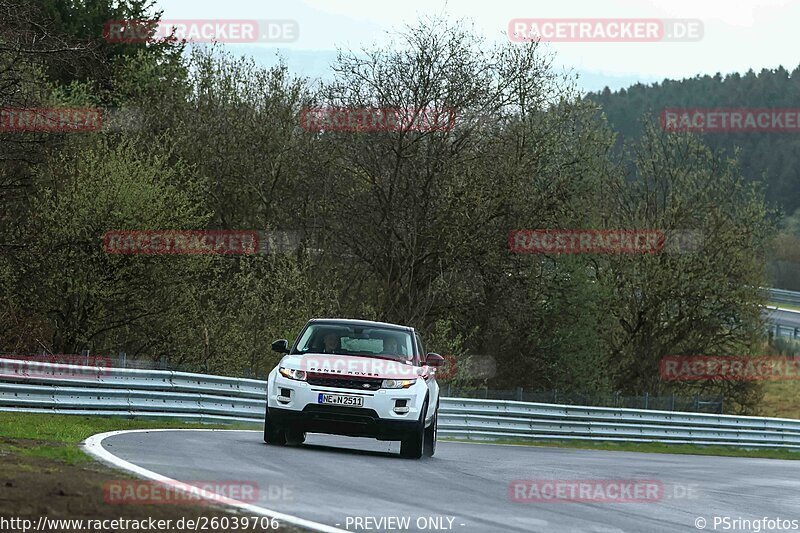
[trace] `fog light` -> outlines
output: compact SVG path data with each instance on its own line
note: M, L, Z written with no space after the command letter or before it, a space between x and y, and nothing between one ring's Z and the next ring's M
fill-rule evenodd
M393 411L398 414L404 414L409 413L410 409L407 405L407 399L400 399L395 401L395 406Z
M291 389L283 388L279 389L280 393L277 397L278 402L285 403L287 403L291 401Z

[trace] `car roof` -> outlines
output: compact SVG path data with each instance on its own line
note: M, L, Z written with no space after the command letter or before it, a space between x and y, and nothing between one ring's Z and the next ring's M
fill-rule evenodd
M350 326L356 325L366 327L385 327L406 330L410 332L414 332L414 328L408 326L390 323L374 321L354 319L330 318L314 318L308 321L311 323L321 323L334 325L338 324Z

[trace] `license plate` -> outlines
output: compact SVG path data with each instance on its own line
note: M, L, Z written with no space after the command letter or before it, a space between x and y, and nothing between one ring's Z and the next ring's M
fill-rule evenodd
M340 405L358 407L363 407L363 397L357 396L353 396L330 394L319 393L318 398L318 404L325 404Z

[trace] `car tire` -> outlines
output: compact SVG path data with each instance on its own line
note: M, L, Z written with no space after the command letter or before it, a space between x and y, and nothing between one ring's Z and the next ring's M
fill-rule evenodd
M304 443L306 438L306 432L288 428L284 431L286 443L289 445L296 446L300 445Z
M437 440L438 426L438 408L436 413L434 413L433 419L429 427L424 429L423 454L426 457L432 457L435 453Z
M274 423L270 422L269 415L269 408L267 407L265 416L264 431L264 442L271 445L285 445L287 440L285 430Z
M427 409L427 400L426 400L421 411L420 418L417 425L417 429L407 434L405 438L401 440L400 454L402 458L413 459L420 459L423 455L425 432L424 422Z

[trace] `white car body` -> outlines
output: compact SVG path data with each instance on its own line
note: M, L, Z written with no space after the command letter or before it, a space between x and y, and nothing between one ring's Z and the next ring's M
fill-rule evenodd
M435 448L439 388L435 378L435 367L443 360L436 354L425 354L418 334L410 327L378 322L338 319L314 319L309 322L298 337L291 350L269 374L265 426L265 441L272 444L298 444L304 441L306 432L325 433L401 441L401 454L414 458L433 455ZM310 327L352 328L356 331L369 331L378 336L382 333L410 335L413 354L407 354L408 360L404 361L378 356L318 353L313 350L298 352L297 347L304 333ZM423 449L418 451L420 432L424 435ZM403 388L388 388L402 383ZM333 405L322 402L347 402Z

